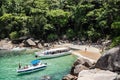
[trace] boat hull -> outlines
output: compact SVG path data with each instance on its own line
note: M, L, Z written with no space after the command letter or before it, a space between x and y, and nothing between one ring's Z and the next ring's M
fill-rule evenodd
M18 70L20 69L17 70L18 73L29 73L41 70L45 69L47 66L48 65L44 65L42 66L38 66L34 68L22 69Z
M39 55L40 60L41 59L44 59L55 58L63 56L70 55L72 53L68 52L62 52L64 53L59 53L46 55Z

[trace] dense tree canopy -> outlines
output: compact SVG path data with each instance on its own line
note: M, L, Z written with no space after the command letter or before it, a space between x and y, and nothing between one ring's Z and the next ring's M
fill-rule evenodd
M66 35L68 39L77 38L81 40L82 39L95 41L100 38L105 38L108 36L110 38L115 40L115 38L119 39L118 42L120 39L117 37L120 37L120 15L119 17L120 11L120 1L118 0L1 0L0 3L0 34L1 34L0 38L3 38L8 37L12 39L16 39L22 36L30 36L39 39L49 40L53 40L61 38L64 35Z

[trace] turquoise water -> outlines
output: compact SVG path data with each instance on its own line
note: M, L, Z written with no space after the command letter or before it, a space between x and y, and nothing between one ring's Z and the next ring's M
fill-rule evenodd
M45 70L39 71L33 73L23 74L18 74L16 71L16 70L18 67L18 63L20 62L23 66L29 64L31 60L37 59L34 56L34 54L23 54L25 55L20 55L8 57L0 57L0 80L41 80L41 77L45 75L51 76L52 78L52 80L61 80L63 76L70 72L71 67L73 63L76 59L76 56L72 55L70 55L62 57L50 59L46 59L42 60L43 64L44 62L48 64L47 68Z

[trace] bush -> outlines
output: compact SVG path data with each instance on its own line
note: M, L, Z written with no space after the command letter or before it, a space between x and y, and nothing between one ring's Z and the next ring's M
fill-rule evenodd
M9 36L10 36L10 39L15 39L19 37L19 33L18 35L17 31L13 31L15 32L11 32Z
M93 40L91 41L96 42L100 37L101 36L100 33L99 33L95 31L87 31L87 33L88 39Z
M72 29L68 29L66 33L66 35L68 39L73 39L71 38L75 37L75 33Z
M49 41L53 41L57 39L58 37L58 35L54 34L53 35L52 33L48 35L47 40Z
M113 22L111 26L113 30L114 29L120 29L120 22Z
M115 38L114 38L111 45L110 46L110 47L114 47L120 44L120 36L119 36Z

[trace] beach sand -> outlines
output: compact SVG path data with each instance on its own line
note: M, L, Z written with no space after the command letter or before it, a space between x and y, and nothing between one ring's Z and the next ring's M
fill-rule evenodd
M92 52L88 51L76 50L78 51L74 51L74 53L80 54L80 55L94 60L98 60L100 58L101 54L99 53Z
M96 48L92 46L86 45L79 45L67 44L64 44L60 45L54 45L54 47L52 47L52 49L55 48L67 47L71 49L71 53L78 56L78 57L82 57L88 59L93 62L96 62L101 56L100 49Z
M72 54L77 55L79 57L81 57L89 60L94 63L95 62L101 57L100 49L90 46L86 45L74 45L71 47L77 50L72 50Z

